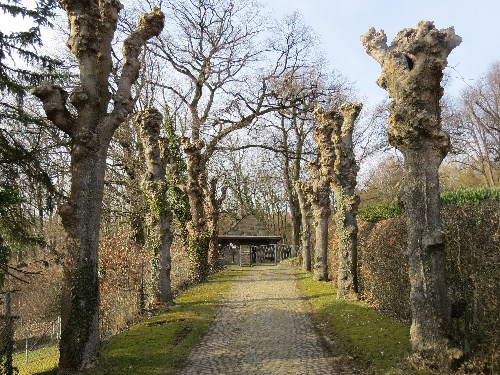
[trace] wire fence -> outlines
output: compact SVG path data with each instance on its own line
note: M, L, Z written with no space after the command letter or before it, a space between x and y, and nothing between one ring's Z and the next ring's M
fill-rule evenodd
M60 337L60 318L50 322L38 322L23 321L20 316L15 314L13 307L16 294L13 290L2 293L2 312L0 326L0 352L1 356L0 369L0 374L10 375L15 374L34 374L52 368L54 363L57 358L57 343ZM44 354L42 354L41 348L46 348ZM48 352L52 352L51 356L46 355Z

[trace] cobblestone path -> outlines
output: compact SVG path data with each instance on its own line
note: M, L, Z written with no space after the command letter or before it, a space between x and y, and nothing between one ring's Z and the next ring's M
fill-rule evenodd
M226 374L260 375L265 374L306 374L310 375L345 374L358 373L350 369L322 345L309 317L307 304L301 297L292 269L286 266L255 266L237 281L226 297L217 315L214 325L198 347L189 356L187 365L180 375L205 374L215 375Z

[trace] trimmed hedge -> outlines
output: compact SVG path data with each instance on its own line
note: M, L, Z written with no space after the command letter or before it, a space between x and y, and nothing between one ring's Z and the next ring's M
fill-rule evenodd
M452 205L445 206L442 211L442 221L446 239L448 292L451 303L452 325L451 329L452 341L464 349L473 359L470 363L476 373L493 373L500 370L499 356L500 348L500 302L497 294L500 289L500 206L497 193L467 193L461 192L455 194L451 200L462 202L460 206ZM408 264L406 252L407 246L406 218L402 216L376 223L360 221L358 254L360 291L366 301L388 314L406 321L410 320ZM335 270L336 253L330 255L332 270Z
M446 191L440 194L441 205L448 206L452 205L459 206L470 203L477 204L486 200L495 200L500 201L500 188L493 188L484 187L480 188L463 188L452 191ZM396 201L388 204L381 204L369 205L359 208L358 217L365 221L372 222L376 222L400 216L404 214L404 209L401 203Z

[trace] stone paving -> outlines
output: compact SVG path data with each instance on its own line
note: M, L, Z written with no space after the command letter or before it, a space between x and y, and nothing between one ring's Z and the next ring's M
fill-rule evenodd
M301 296L293 271L289 266L253 266L249 272L240 278L224 300L218 312L214 325L197 348L189 356L187 365L180 374L185 375L247 374L252 375L275 374L306 374L310 375L345 374L355 374L360 373L347 364L344 356L335 353L331 347L327 350L313 325L308 313L308 304Z

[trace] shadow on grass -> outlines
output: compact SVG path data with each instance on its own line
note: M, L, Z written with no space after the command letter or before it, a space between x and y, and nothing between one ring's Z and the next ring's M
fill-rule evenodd
M57 375L58 371L58 369L56 368L51 370L40 372L35 373L34 375Z
M365 303L359 301L337 300L336 293L331 284L312 280L306 273L300 272L297 276L299 286L311 304L315 320L321 325L322 331L332 337L343 349L369 366L369 370L375 374L398 373L412 374L405 360L409 354L411 348L409 340L409 326L384 315Z
M176 298L174 307L163 310L159 315L150 318L132 327L128 330L114 337L104 344L99 353L97 367L91 371L81 372L81 374L95 375L100 374L115 375L166 375L178 373L183 367L189 353L199 343L206 333L214 320L217 307L224 295L245 270L230 269L211 276L207 282L193 286L181 294Z

